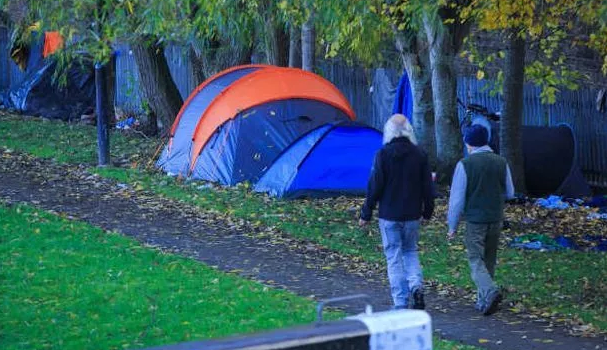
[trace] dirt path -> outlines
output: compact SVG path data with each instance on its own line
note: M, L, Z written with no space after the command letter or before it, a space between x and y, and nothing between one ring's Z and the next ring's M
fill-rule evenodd
M43 209L58 212L109 230L116 230L147 244L197 259L225 271L232 271L267 284L288 289L298 294L318 299L362 293L371 295L376 309L387 309L390 305L389 291L383 271L353 269L348 259L313 244L299 241L286 237L260 238L263 228L254 227L238 220L222 219L191 206L166 199L91 175L84 167L59 165L49 161L36 159L25 155L3 153L0 149L0 198L9 202L27 202ZM468 303L450 299L430 290L427 300L435 331L446 338L485 348L519 350L537 349L588 350L607 349L605 337L581 338L569 336L566 329L542 319L531 319L504 311L490 317L479 316ZM361 312L361 305L347 305L346 310L355 313Z

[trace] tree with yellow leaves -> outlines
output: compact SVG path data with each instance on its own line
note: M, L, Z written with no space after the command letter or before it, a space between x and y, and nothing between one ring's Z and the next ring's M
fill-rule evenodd
M583 0L479 0L470 16L476 16L479 29L499 33L505 44L505 50L498 53L490 53L491 58L503 59L503 67L498 74L498 79L501 83L504 102L500 128L500 152L508 161L512 169L515 186L518 192L525 192L524 164L522 148L523 86L526 78L542 88L541 98L544 102L553 103L561 85L573 89L577 88L578 74L570 70L566 65L566 56L559 49L564 40L575 26ZM525 59L527 46L533 46L538 55L527 63ZM479 71L480 78L484 75L483 69Z

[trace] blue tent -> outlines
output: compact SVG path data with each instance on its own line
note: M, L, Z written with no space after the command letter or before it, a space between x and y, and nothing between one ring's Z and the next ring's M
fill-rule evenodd
M303 197L326 197L342 195L364 195L373 162L374 155L382 147L382 134L375 129L354 123L340 123L336 124L325 124L304 135L284 151L255 185L254 190L258 192L267 192L272 196L292 198Z
M273 163L283 150L304 134L322 125L355 119L354 112L346 98L333 84L318 75L298 69L261 65L247 65L229 68L208 79L196 88L184 103L173 125L168 143L156 164L169 174L232 185L245 181L255 183Z
M406 116L410 123L413 123L413 100L412 91L408 77L407 73L405 70L398 84L395 96L393 107L393 113L397 113L402 114Z

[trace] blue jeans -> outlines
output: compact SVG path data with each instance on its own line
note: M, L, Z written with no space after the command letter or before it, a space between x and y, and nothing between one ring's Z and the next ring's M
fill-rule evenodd
M422 287L423 283L422 269L419 260L418 248L419 232L420 225L419 220L409 221L391 221L380 219L379 224L381 233L384 252L387 262L387 269L391 292L395 308L407 308L409 296L415 290Z

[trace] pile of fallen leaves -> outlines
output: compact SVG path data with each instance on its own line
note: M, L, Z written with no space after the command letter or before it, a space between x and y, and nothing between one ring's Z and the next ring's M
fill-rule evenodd
M591 214L599 212L597 208L581 206L565 209L547 209L539 206L532 202L530 202L520 205L508 205L506 209L506 219L511 226L507 231L513 236L532 233L538 233L553 238L561 236L572 239L576 244L583 248L590 248L594 243L585 239L586 236L603 236L607 234L607 219L591 218Z
M591 214L599 212L597 208L581 206L564 209L549 209L536 205L535 201L531 200L521 204L507 204L505 210L506 227L504 231L504 236L509 239L528 234L540 234L551 238L566 237L570 239L582 249L592 248L596 243L586 239L587 236L602 236L607 237L607 220L598 218L590 218ZM339 212L348 213L347 217L352 219L356 218L365 199L358 197L341 197L336 198L308 200L306 201L314 201L316 207L326 209L328 213L333 212ZM444 196L437 199L432 223L439 226L446 225L446 218L448 207L448 198Z

